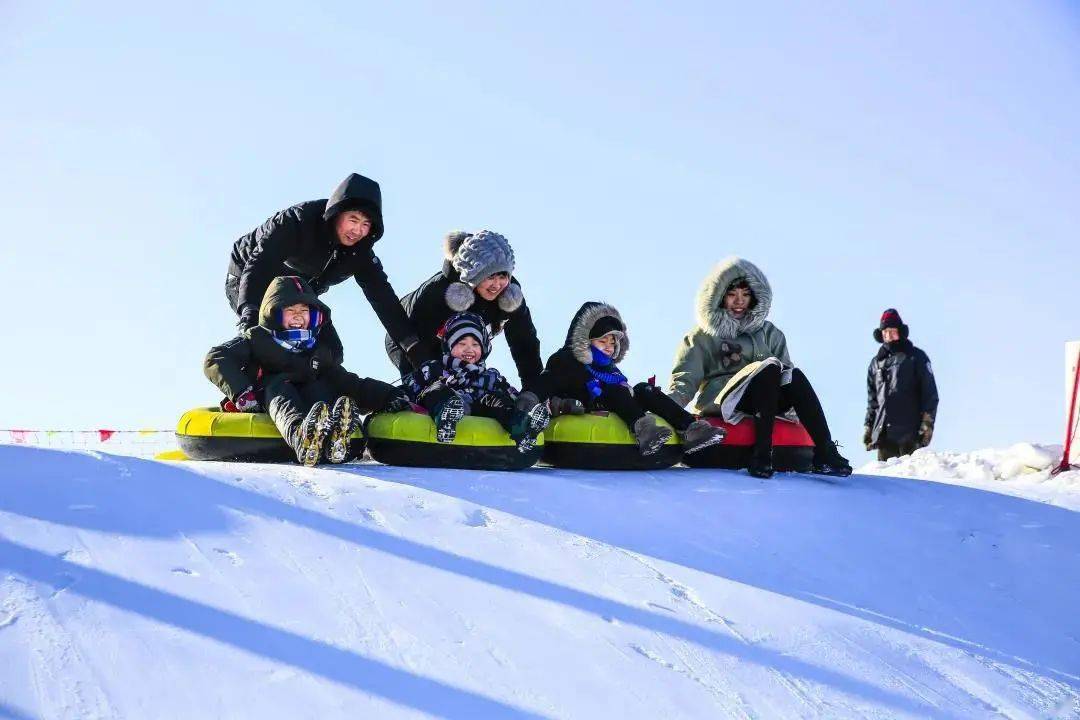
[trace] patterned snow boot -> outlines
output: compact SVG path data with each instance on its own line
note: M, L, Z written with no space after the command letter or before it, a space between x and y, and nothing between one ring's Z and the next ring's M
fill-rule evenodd
M295 448L297 459L303 466L312 467L317 465L322 455L324 443L331 430L329 408L325 402L319 401L312 406L301 425L299 438Z
M349 454L351 441L351 437L359 425L359 418L352 400L347 396L341 396L335 403L330 413L330 431L326 447L326 458L329 463L338 464L345 462Z

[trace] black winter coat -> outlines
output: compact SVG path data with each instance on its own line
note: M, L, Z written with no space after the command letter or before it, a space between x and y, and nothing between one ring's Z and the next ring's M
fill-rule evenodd
M254 388L260 401L265 403L261 391L269 378L283 375L296 385L326 379L339 394L351 396L363 410L377 410L385 404L392 387L382 382L361 377L342 368L343 346L330 319L330 309L318 300L310 287L293 288L290 278L280 277L273 281L260 310L260 325L251 328L243 334L211 349L204 360L204 373L230 400L234 400L249 387ZM298 353L290 352L275 341L272 331L282 329L276 318L276 310L297 303L303 303L322 312L325 320L319 331L317 343L313 349Z
M869 365L867 379L868 406L865 424L871 428L871 442L876 445L882 438L899 445L915 442L923 413L936 417L939 398L930 361L926 353L905 339L893 344L883 344Z
M468 311L480 315L486 322L493 336L505 330L507 341L524 390L531 390L543 369L540 357L540 345L529 307L523 298L518 306L509 312L500 307L498 300L489 301L474 293ZM449 317L457 312L447 303L447 291L450 286L460 282L460 276L449 261L444 261L443 269L420 285L417 289L401 298L400 302L409 320L415 327L419 343L431 357L441 357L441 341L436 334ZM387 354L403 376L411 370L400 344L389 334L385 340ZM520 292L520 284L512 276L509 283Z
M228 273L240 279L236 311L247 305L259 306L272 279L282 275L297 275L307 280L317 295L352 276L360 286L383 326L404 347L413 347L417 334L406 316L373 248L374 243L382 237L381 192L376 182L354 173L337 187L329 199L304 202L280 211L261 225L235 242L231 252ZM334 218L347 209L359 209L367 213L372 221L372 230L369 236L353 247L344 247L338 241L334 227ZM430 358L414 357L418 362Z

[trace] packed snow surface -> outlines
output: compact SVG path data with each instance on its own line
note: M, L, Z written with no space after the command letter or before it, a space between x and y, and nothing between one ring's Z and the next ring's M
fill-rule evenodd
M789 473L762 482L739 472L693 470L629 473L537 469L516 473L413 469L357 463L330 470L289 466L162 462L97 453L0 445L0 718L645 718L1080 718L1080 515L1068 505L956 484L1009 485L997 456L921 455L874 471L941 472L945 482L862 474L836 482ZM965 468L983 463L991 474L973 479Z

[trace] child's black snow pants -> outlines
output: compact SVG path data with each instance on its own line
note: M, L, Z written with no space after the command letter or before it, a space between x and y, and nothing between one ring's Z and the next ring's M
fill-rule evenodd
M695 418L658 388L644 381L634 386L633 391L623 385L605 384L601 386L601 395L593 401L590 409L605 410L612 412L625 422L632 432L635 423L648 412L652 412L672 425L677 431L683 432Z

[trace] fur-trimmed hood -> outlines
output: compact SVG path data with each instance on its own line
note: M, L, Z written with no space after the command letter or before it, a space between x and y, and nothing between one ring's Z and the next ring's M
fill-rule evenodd
M590 301L583 304L576 313L571 321L564 345L571 350L576 360L586 365L593 363L590 334L597 323L604 318L612 318L617 324L622 334L615 353L610 360L615 363L620 362L627 354L629 347L629 338L627 332L626 325L617 309L606 303L594 301Z
M442 273L452 280L446 289L444 297L448 307L455 312L467 311L476 301L476 294L474 288L461 280L460 272L453 265L454 258L463 243L474 235L465 231L456 230L449 233L444 237L443 244L444 265ZM505 313L513 313L522 305L524 298L520 285L511 274L510 282L496 299L498 305Z
M772 293L767 279L758 267L744 259L733 256L721 261L703 281L696 298L696 315L699 328L711 336L724 339L731 339L745 333L750 333L762 327L768 316L771 307ZM729 286L735 281L744 277L751 288L756 303L742 320L736 320L723 307L723 300Z

